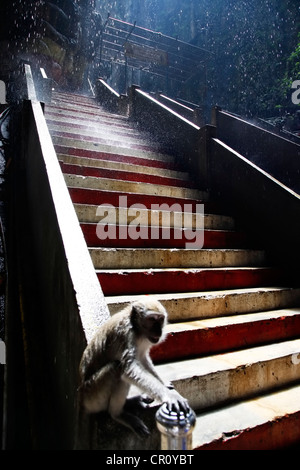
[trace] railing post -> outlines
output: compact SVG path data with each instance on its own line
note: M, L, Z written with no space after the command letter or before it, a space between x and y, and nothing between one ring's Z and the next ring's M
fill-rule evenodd
M221 107L217 106L214 106L212 109L211 114L211 123L213 126L218 127L218 113L222 110Z
M138 121L138 115L139 115L137 107L136 90L140 89L140 86L138 85L130 85L132 86L128 88L128 93L129 113L129 118L135 121Z
M126 94L122 94L119 96L118 105L118 112L119 114L124 116L128 116L129 108L129 102L128 97Z
M112 112L116 112L122 115L128 115L128 96L124 95L118 93L112 88L101 78L96 81L95 88L95 96L97 101L108 110Z
M32 73L30 65L25 63L24 65L25 75L26 87L26 91L27 99L33 101L37 101L37 97L33 79Z
M198 133L198 137L196 146L197 150L197 156L190 162L192 171L194 175L197 175L197 181L202 189L210 189L210 167L211 145L212 138L214 138L216 134L216 128L211 125L207 125L199 129Z
M44 103L49 103L51 102L52 94L52 79L47 77L47 75L44 69L40 67L40 73L38 79L38 91L37 89L39 101L43 102Z
M193 114L193 122L199 126L202 127L205 125L204 112L202 107L197 107L199 108L194 109Z

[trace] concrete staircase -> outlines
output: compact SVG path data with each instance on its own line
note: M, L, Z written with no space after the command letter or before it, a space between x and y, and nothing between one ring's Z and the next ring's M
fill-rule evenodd
M193 440L195 449L275 449L295 444L300 438L300 289L288 285L283 272L268 265L267 254L251 242L246 234L240 231L232 218L219 212L208 193L199 190L189 175L176 165L172 156L162 153L158 144L139 132L126 117L108 113L97 105L92 98L54 92L51 105L46 106L45 115L61 166L84 233L97 274L112 315L140 295L153 294L164 304L169 313L168 338L162 345L153 348L152 355L160 374L167 380L171 380L182 395L188 398L198 417ZM186 243L195 231L196 210L204 204L204 244L202 249L186 249ZM181 221L171 214L173 206L179 213L187 203L191 214L188 218L190 225L183 230ZM99 233L103 233L103 226L112 231L116 238L99 239ZM137 218L144 236L138 237L135 222ZM136 239L124 236L128 231L133 226ZM141 204L138 212L132 210L132 204ZM170 217L172 224L170 231L166 225Z

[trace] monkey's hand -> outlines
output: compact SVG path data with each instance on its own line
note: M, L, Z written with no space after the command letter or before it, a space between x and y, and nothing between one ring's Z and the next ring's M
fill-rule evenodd
M168 396L166 400L165 401L169 410L170 411L174 411L179 414L181 411L185 413L187 413L188 412L190 408L187 400L183 397L174 389L170 390L168 390Z

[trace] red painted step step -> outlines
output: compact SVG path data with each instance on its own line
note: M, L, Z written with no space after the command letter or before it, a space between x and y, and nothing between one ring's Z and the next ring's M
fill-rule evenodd
M74 148L60 145L56 144L55 147L57 154L62 154L81 157L97 159L115 162L127 163L149 167L160 168L174 170L178 169L180 167L176 163L169 161L165 161L153 158L142 158L120 153L120 154L109 153L95 150L90 150L78 148Z
M72 126L73 130L77 130L77 134L78 136L78 131L82 130L86 131L87 127L84 121L79 122L75 121L75 118L72 120L62 122L57 119L57 117L52 118L48 117L47 120L48 124L52 127L53 126L61 127L61 131L63 128L63 126L68 127ZM123 136L129 138L135 138L137 134L135 130L131 128L128 128L123 126L121 127L116 124L110 127L111 131L111 135L117 136L118 137ZM88 130L92 132L95 128L96 133L99 128L99 122L93 122L95 123L90 123ZM51 132L56 133L52 129Z
M52 108L46 109L46 120L50 121L63 119L65 123L80 119L86 123L97 124L99 127L99 123L107 126L108 125L113 126L114 130L119 129L126 131L127 130L132 132L135 129L129 125L127 120L119 116L114 115L112 116L98 109L98 111L89 115L87 120L85 116L80 116L80 110L70 108L66 109L59 107L57 108Z
M89 167L69 164L61 162L60 164L62 169L63 173L95 177L112 179L126 181L131 181L143 183L147 183L155 185L162 185L179 187L192 188L196 188L196 186L193 182L172 178L167 177L148 174L141 173L137 173L126 171L115 170L104 168Z
M285 413L281 416L282 411L280 405L275 405L271 402L268 406L268 409L277 409L278 413L275 420L267 420L262 424L252 427L247 427L247 429L236 429L231 433L223 434L221 437L206 444L195 446L194 451L201 450L201 451L232 450L264 450L295 450L299 449L300 435L300 412ZM250 409L253 414L262 415L264 410L264 404L259 405L259 398L252 404L249 400L250 406L247 410L247 402L241 404L240 415L247 413ZM210 419L213 420L216 418L212 415Z
M117 235L117 239L108 238L104 240L98 238L97 233L97 224L89 223L81 223L81 227L83 231L87 245L91 247L131 248L143 248L147 247L156 248L186 248L186 244L194 240L195 238L195 232L188 229L183 230L171 228L167 238L163 238L161 230L159 239L151 239L151 227L147 227L149 232L147 239L138 238L134 240L128 237L125 239L120 239L118 236L118 226L116 231ZM244 248L249 247L249 240L246 234L242 232L215 230L204 230L204 243L202 248ZM122 225L121 229L125 229Z
M228 323L224 323L224 319L219 319L190 322L179 324L177 329L175 325L168 325L169 333L163 343L155 346L151 349L151 356L154 361L158 363L225 352L227 351L261 345L270 342L282 341L298 337L300 336L300 310L285 310L269 312L268 316L265 312L235 316L231 317L232 321L228 320Z
M183 212L185 208L184 206L188 204L191 208L192 213L197 211L197 204L204 204L205 214L219 214L219 207L214 204L213 202L180 198L176 198L163 196L119 192L117 191L101 190L85 188L69 187L69 192L73 203L97 205L103 205L110 204L116 207L122 207L122 201L125 201L124 197L126 197L126 207L130 207L135 204L139 203L151 210L151 206L164 205L166 211L169 207L171 211L173 205L179 205Z
M267 268L215 268L213 269L200 269L186 270L182 269L176 270L170 269L160 270L156 269L152 270L100 271L96 270L97 275L103 291L105 295L129 295L189 292L197 292L219 290L260 287L269 286L276 284L282 280L282 274L278 270Z
M146 151L150 152L154 151L152 146L150 144L137 142L133 141L131 142L127 140L122 143L120 138L114 136L106 137L108 138L103 137L91 136L81 134L74 131L74 133L70 132L60 131L52 131L51 134L52 136L59 137L66 139L70 139L71 141L80 139L79 140L83 142L87 142L95 144L112 145L123 147L130 151L130 149Z
M82 105L67 105L65 106L58 104L54 105L47 105L47 116L51 114L54 115L56 114L61 116L64 115L67 121L70 112L78 116L78 114L87 119L95 117L99 120L99 117L104 116L108 117L108 113L104 111L99 107L91 106L84 106L84 110ZM115 114L110 118L112 122L114 121L125 122L127 127L128 124L123 116L119 116Z

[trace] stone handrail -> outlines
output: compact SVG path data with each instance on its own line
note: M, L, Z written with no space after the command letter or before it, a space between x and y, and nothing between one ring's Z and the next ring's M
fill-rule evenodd
M39 363L45 364L47 381L47 388L42 387L39 380L31 380L30 387L32 396L28 399L37 404L36 396L40 402L51 402L51 414L58 432L52 432L50 422L48 433L44 429L43 414L39 415L32 432L40 447L71 449L81 446L80 440L84 438L84 423L81 419L82 429L78 435L78 372L80 359L86 344L90 341L98 327L109 318L109 311L94 268L70 195L63 176L45 119L41 103L37 100L30 80L29 92L32 100L24 100L15 117L16 126L15 149L12 170L12 192L10 212L10 231L9 281L11 293L15 289L17 293L9 295L10 304L9 309L15 309L15 295L20 295L21 314L24 323L23 328L29 345L26 349L26 364L30 371L39 376Z

